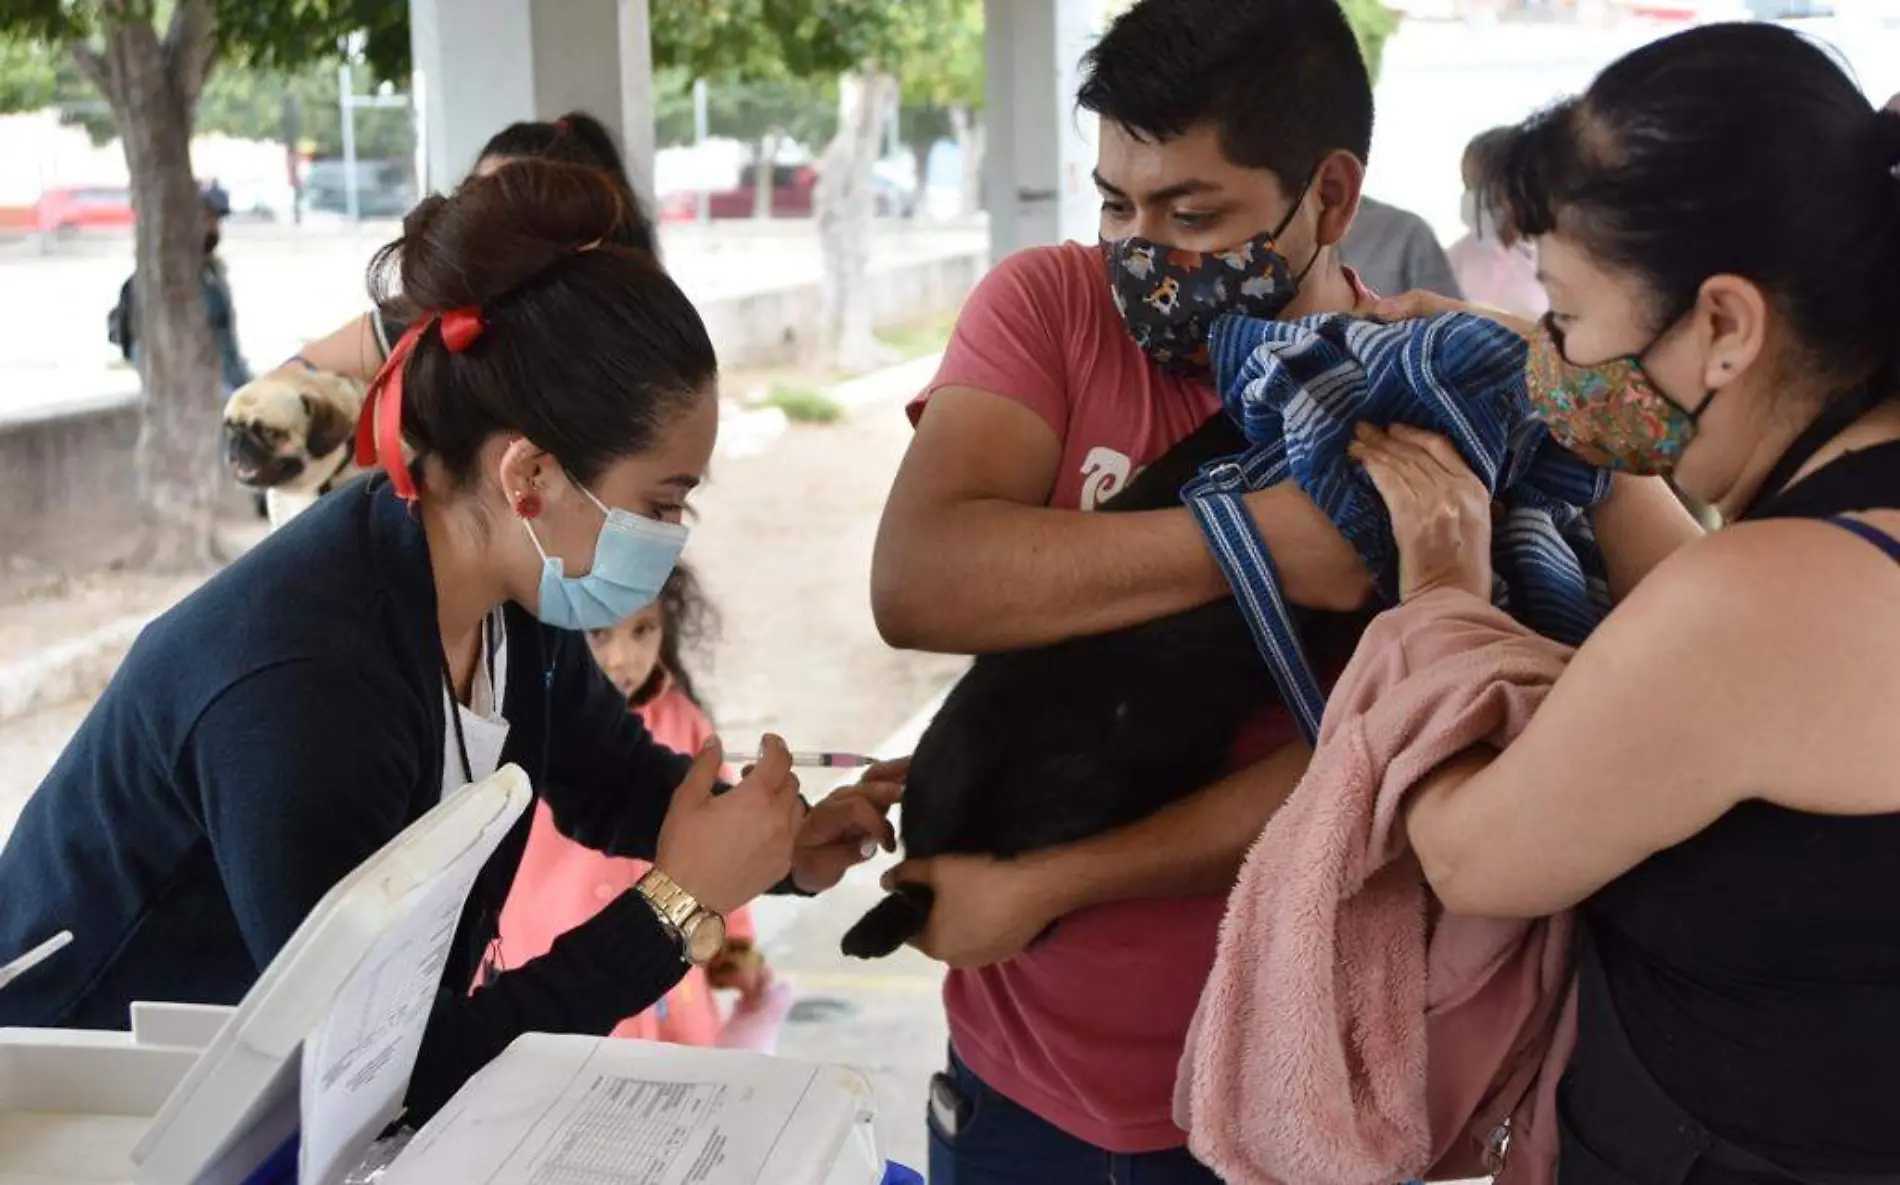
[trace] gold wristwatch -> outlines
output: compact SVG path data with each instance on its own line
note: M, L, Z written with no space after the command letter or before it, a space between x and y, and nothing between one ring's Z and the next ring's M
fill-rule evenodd
M683 957L696 966L703 966L719 956L726 947L726 924L723 915L702 905L690 894L659 869L653 867L635 885L635 890L647 901L661 921L680 943Z

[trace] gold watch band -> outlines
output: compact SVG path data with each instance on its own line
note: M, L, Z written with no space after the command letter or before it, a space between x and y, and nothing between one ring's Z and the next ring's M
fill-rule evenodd
M657 868L652 868L637 882L635 889L648 903L679 944L683 958L695 962L702 961L694 957L694 936L705 922L716 920L719 930L718 944L723 946L724 918L716 912L702 905L686 890Z

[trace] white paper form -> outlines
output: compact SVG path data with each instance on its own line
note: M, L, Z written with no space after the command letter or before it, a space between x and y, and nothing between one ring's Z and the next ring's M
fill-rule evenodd
M329 1185L353 1167L365 1147L399 1113L462 909L474 882L508 829L494 826L438 876L409 891L421 895L405 919L382 936L351 977L326 1019L306 1040L302 1061L302 1120L299 1180L312 1185Z
M756 1185L818 1185L839 1179L832 1170L864 1137L871 1114L868 1086L850 1071L728 1051L683 1048L623 1040L535 1035L522 1038L477 1077L418 1135L392 1169L386 1185L431 1185L448 1180L480 1185ZM867 1180L878 1181L882 1161L867 1157Z

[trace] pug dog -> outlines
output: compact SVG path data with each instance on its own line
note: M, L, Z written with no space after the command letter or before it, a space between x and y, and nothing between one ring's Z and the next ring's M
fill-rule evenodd
M354 463L354 433L366 395L366 385L347 377L320 371L270 374L238 388L229 398L223 416L224 456L229 471L240 484L264 494L271 530L277 530L328 491L362 472Z

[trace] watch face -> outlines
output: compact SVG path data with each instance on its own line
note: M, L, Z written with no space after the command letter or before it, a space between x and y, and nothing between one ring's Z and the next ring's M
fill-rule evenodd
M718 956L726 947L726 930L723 918L707 910L689 923L687 935L687 954L692 963L703 966Z

